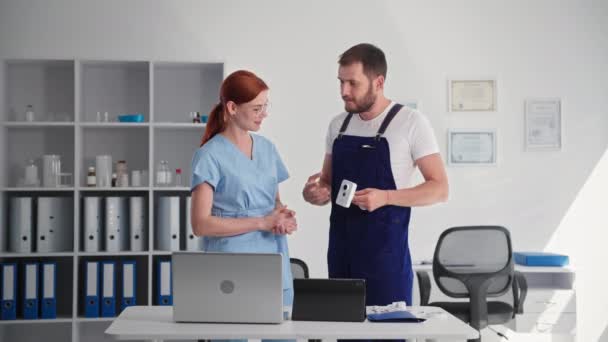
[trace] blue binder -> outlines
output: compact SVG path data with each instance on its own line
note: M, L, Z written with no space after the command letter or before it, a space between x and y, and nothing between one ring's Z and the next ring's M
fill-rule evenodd
M39 288L39 284L38 280L39 276L39 265L35 262L29 262L24 264L24 275L23 308L23 319L39 319Z
M87 261L85 264L85 280L84 307L85 317L94 318L99 317L100 311L99 303L100 291L99 262L95 261Z
M102 292L101 317L112 317L116 316L116 294L115 287L116 289L115 272L115 262L109 261L103 261L102 264Z
M568 264L569 260L568 256L558 254L542 252L514 252L513 254L515 263L520 265L531 266L564 266Z
M42 293L40 297L41 299L41 318L46 319L53 319L57 317L56 308L56 262L42 262L42 268L41 287Z
M136 305L136 261L124 261L122 264L122 269L123 273L122 280L122 290L121 311L130 306Z
M16 306L17 268L16 263L5 263L1 264L2 282L2 290L0 303L1 307L0 315L0 319L5 320L16 320Z
M173 305L172 288L172 274L171 270L172 266L170 260L162 260L158 262L157 281L157 301L158 305L165 305L169 306Z

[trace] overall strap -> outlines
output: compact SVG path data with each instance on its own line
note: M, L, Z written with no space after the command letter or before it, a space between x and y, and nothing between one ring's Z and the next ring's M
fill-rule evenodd
M346 130L348 126L351 119L352 119L353 113L348 113L348 114L344 121L343 122L341 127L337 138L339 139L342 138L343 134Z
M385 132L388 126L392 120L396 115L403 107L403 105L396 103L390 110L385 118L382 123L375 137L376 140L379 140Z

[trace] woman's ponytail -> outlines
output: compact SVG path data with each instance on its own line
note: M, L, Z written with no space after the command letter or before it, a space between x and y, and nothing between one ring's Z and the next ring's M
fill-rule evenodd
M217 134L221 132L225 129L225 123L223 109L224 109L221 102L214 107L209 115L209 117L202 140L201 145L203 145Z

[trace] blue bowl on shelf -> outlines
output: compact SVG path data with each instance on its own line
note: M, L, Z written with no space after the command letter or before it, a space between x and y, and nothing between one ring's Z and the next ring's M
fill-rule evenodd
M118 117L118 121L121 122L135 122L139 123L140 122L144 122L144 115L142 114L127 114L125 115L119 115Z

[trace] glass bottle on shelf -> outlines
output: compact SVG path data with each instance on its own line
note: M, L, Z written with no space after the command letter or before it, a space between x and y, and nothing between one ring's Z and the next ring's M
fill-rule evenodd
M32 187L33 186L38 186L40 185L40 181L38 175L38 168L35 163L33 159L29 159L25 167L24 178L23 185L26 186Z
M158 168L156 172L156 182L158 186L166 186L170 184L169 179L169 171L168 162L164 160L161 160L159 164Z
M175 186L177 187L181 187L182 185L182 172L181 168L177 168L176 171L175 182Z
M25 115L25 121L30 122L36 121L35 120L35 115L33 107L31 104L28 104L26 108Z
M112 178L111 183L112 187L116 187L117 183L117 175L116 173L112 173Z
M88 168L87 181L87 186L92 187L96 186L97 181L96 180L96 176L95 167L92 166Z
M128 172L127 163L125 160L121 160L117 162L116 170L117 176L117 182L116 186L119 187L128 187Z

